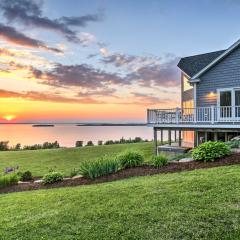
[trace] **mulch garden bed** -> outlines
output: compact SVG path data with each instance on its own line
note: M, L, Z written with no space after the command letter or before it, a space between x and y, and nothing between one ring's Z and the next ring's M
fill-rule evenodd
M219 166L225 166L229 165L240 164L240 153L238 154L233 154L224 158L211 162L206 163L197 161L187 162L177 163L179 162L170 162L169 164L158 169L151 167L153 166L145 165L137 167L121 170L119 172L105 176L99 177L93 180L84 178L72 179L68 179L61 182L56 183L47 185L44 185L40 183L35 183L33 182L24 184L20 184L12 186L7 187L0 189L0 193L4 193L24 191L33 190L55 188L64 187L93 184L107 182L123 179L136 176L143 176L164 173L171 173L184 171L188 171L197 169L218 167Z

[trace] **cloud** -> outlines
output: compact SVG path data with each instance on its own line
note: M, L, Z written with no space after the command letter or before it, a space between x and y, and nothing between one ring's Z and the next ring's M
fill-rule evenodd
M91 44L96 41L96 39L94 35L90 33L86 32L81 32L79 36L79 39L81 43L83 46L87 46Z
M4 48L0 48L0 56L13 56L11 57L15 56L15 53L9 50Z
M94 89L103 87L109 84L129 84L117 74L113 73L109 73L92 67L89 65L84 64L78 65L68 65L56 64L51 70L42 71L37 69L32 68L31 73L32 77L42 80L41 82L45 84L59 87L70 86L78 86L78 87Z
M100 48L100 51L103 56L103 57L101 60L102 63L107 64L111 64L115 66L116 67L124 67L130 70L139 68L145 65L159 64L160 62L160 58L156 57L140 56L133 55L129 55L118 53L110 53L107 51L105 51L105 53L103 53Z
M23 46L34 48L40 48L46 50L52 51L56 53L62 53L62 51L56 48L53 48L49 47L42 42L38 40L31 38L22 33L18 32L14 27L7 26L0 23L0 38L1 38L9 42Z
M17 98L34 101L40 101L49 102L62 103L81 104L101 104L105 103L103 101L99 101L90 97L74 98L70 98L54 94L50 93L43 93L34 91L20 92L10 91L2 89L0 89L0 98Z
M80 39L75 31L69 28L69 26L73 26L84 27L90 22L96 22L102 20L102 15L88 15L73 17L66 17L64 16L58 19L51 19L42 15L42 6L41 1L23 0L1 0L0 6L4 16L9 22L15 22L24 24L24 26L32 26L49 30L61 33L68 40L72 42L78 43L82 43Z
M129 98L128 101L122 100L124 101L113 102L105 101L96 99L96 98L90 96L91 94L92 93L81 94L80 93L78 97L71 98L69 97L65 97L58 94L48 93L50 92L43 92L45 93L34 91L18 92L1 89L0 90L0 98L16 98L33 101L40 101L58 103L82 104L114 104L127 105L125 104L132 105L139 105L146 106L160 104L166 104L173 103L172 99L160 99L162 98L151 96L153 95L138 93L132 93L133 98Z
M88 14L83 16L73 17L64 17L60 18L60 21L65 23L65 24L69 26L73 26L86 27L89 22L96 22L101 21L103 20L103 16L100 12L99 14Z
M151 64L143 66L132 72L127 75L127 79L131 82L134 81L143 86L150 87L176 87L180 85L180 81L179 72L176 66L179 60L177 57L165 63Z
M82 91L76 94L78 95L75 96L80 97L90 97L88 96L95 97L110 97L119 98L113 94L117 91L115 89L106 87L104 87L100 89L95 90L97 89L88 89L88 90L84 92Z
M104 47L101 47L99 50L101 55L104 57L108 57L109 53L108 49Z
M151 105L156 105L156 104L160 105L162 104L169 105L169 103L171 103L175 102L171 99L157 97L152 95L153 94L149 94L133 92L131 93L134 98L133 98L134 100L130 103L132 104L148 106ZM177 101L176 102L177 104Z
M168 55L165 61L161 58L153 56L144 56L130 55L118 53L110 53L106 48L100 48L100 55L102 55L102 59L100 61L106 65L112 65L118 69L124 70L127 72L126 77L126 81L131 83L136 82L136 83L146 87L175 87L180 85L179 76L179 72L177 68L177 64L179 60L177 56ZM88 57L94 57L93 55Z

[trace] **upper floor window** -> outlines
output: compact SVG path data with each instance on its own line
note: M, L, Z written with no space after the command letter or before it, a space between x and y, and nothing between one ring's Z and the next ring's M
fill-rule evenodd
M188 81L189 79L184 73L183 75L183 91L186 91L193 88L189 83Z

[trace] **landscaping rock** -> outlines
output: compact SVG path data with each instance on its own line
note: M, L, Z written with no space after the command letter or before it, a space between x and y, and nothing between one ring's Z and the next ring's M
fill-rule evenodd
M42 183L44 181L41 179L37 180L35 180L34 183Z
M186 162L190 162L194 160L191 158L182 158L184 159L180 159L179 162L181 163Z
M71 178L74 180L75 179L79 179L83 177L82 175L78 175Z
M18 184L29 184L31 182L28 182L18 181Z
M63 178L64 181L72 179L73 178Z
M231 152L236 153L240 153L240 148L235 148L231 149Z

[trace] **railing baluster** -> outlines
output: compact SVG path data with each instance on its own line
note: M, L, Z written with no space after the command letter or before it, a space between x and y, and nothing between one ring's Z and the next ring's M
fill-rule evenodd
M147 123L152 124L166 124L197 123L208 123L213 124L216 122L240 122L240 106L223 106L219 107L215 106L208 107L187 108L179 109L181 108L171 109L147 109Z

